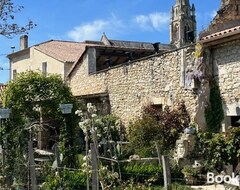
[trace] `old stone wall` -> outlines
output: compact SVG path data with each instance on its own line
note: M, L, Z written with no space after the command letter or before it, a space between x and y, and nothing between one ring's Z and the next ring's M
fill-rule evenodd
M215 66L215 70L214 72L218 79L222 97L225 109L225 114L230 116L239 115L240 115L240 110L238 110L240 107L240 100L239 102L240 94L240 40L237 41L229 42L217 47L213 50L213 62Z
M83 62L79 64L70 77L69 83L75 96L82 96L94 94L107 93L109 96L110 104L112 113L120 117L125 124L127 124L131 121L141 116L143 107L148 104L157 104L173 106L180 100L184 100L190 114L193 118L196 108L196 97L193 92L193 89L185 88L185 70L187 66L193 64L193 53L194 49L191 47L186 48L146 58L136 62L132 62L113 68L93 74L88 74L88 58L86 56Z
M72 73L69 79L69 84L71 88L74 95L77 96L83 96L87 95L96 94L106 93L107 89L107 87L105 83L106 77L106 72L102 72L98 74L94 74L90 75L89 72L89 64L88 66L89 58L89 54L85 54L82 60L82 62L77 65L75 69Z

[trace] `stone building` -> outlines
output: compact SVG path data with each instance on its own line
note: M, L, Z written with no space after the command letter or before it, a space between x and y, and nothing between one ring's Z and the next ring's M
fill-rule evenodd
M201 32L200 37L200 42L209 53L209 63L207 63L211 66L213 75L212 77L216 78L219 84L221 94L223 101L223 108L225 113L225 118L223 122L223 130L226 130L226 127L231 126L240 126L239 122L236 122L240 120L240 57L240 0L223 0L220 8L216 15L211 24L205 31Z
M141 116L143 107L150 104L159 107L161 110L165 105L174 106L179 100L184 100L193 121L197 122L202 128L206 127L204 112L209 99L209 84L207 80L203 86L197 86L193 78L189 78L189 72L193 70L196 66L194 54L195 50L196 32L195 7L187 1L182 1L176 0L176 4L172 8L171 12L170 31L170 49L136 60L132 60L101 70L92 70L89 68L97 68L100 54L96 54L98 47L87 47L87 50L73 66L68 75L69 84L75 96L91 101L96 101L104 106L108 102L110 112L120 117L126 125L131 121ZM240 25L239 18L240 2L236 0L223 1L220 8L209 27L205 31L201 32L199 42L204 48L204 55L203 60L206 65L205 72L209 72L211 78L216 78L219 83L221 93L223 100L223 106L225 117L223 124L223 131L227 126L234 125L238 125L236 122L240 117L239 108L240 85L239 78L239 55ZM104 47L106 50L111 47ZM200 94L201 90L205 93Z
M167 46L160 43L150 44L150 48L154 45L156 51L149 55L138 59L124 59L120 60L120 57L124 57L127 51L135 54L139 51L146 52L147 48L139 50L131 48L139 46L144 47L140 42L121 42L123 46L115 48L115 40L108 40L105 33L101 40L106 46L95 46L87 47L87 49L73 66L68 75L68 81L74 95L87 101L91 101L106 107L105 109L121 118L124 124L128 125L129 122L141 116L143 107L150 104L161 109L166 105L173 106L181 100L185 101L193 119L196 112L197 96L195 93L195 87L191 80L187 78L187 68L193 67L194 59L193 55L196 37L196 31L195 10L194 5L190 6L189 0L185 0L181 1L177 0L175 6L172 7L171 16L170 29L171 33L170 38L171 43ZM110 57L113 61L118 63L106 68L102 68L102 60L106 59L105 53L108 52ZM113 53L118 51L117 56Z
M209 100L209 89L208 82L205 81L204 85L198 85L192 76L196 67L195 49L196 41L196 29L195 6L190 4L189 0L176 0L175 4L170 11L170 44L134 42L130 41L110 40L104 33L100 41L70 42L58 41L54 40L42 43L29 48L27 47L26 42L22 42L23 49L8 56L10 60L11 70L11 80L16 73L28 70L39 70L46 73L56 73L61 74L67 81L75 96L88 102L93 102L104 113L112 113L120 117L126 126L131 121L141 116L144 105L152 105L161 109L167 105L173 107L180 101L184 101L193 121L197 122L203 129L206 125L204 113L205 107ZM239 0L222 0L221 6L217 14L208 28L204 31L200 33L198 42L202 45L204 52L203 60L206 68L204 72L209 72L211 78L216 78L218 82L223 100L223 107L225 114L225 118L223 122L224 130L227 126L235 125L240 116L239 110L240 84L239 70L240 54L239 50L240 42L240 4ZM198 93L203 90L205 93Z

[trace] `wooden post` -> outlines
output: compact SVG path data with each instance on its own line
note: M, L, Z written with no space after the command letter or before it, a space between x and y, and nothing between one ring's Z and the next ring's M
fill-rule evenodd
M92 190L99 190L98 172L98 161L96 148L94 144L95 143L91 143L90 145L91 153L92 171Z
M39 113L40 114L40 118L39 120L40 124L40 128L38 132L38 149L45 150L49 149L48 148L49 133L47 127L44 127L44 117L41 106L40 108Z
M31 184L31 188L29 189L33 190L37 190L36 183L36 179L35 166L34 157L33 146L33 142L34 141L30 140L28 142L28 148L29 160L30 174Z
M161 165L161 157L159 144L156 142L155 143L157 152L159 164L160 167Z
M59 150L58 144L56 141L55 146L55 148L54 146L56 160L57 170L60 176L62 175L60 175L61 171L61 164Z
M168 156L163 155L162 158L163 169L164 181L164 190L171 190L171 177L170 168Z

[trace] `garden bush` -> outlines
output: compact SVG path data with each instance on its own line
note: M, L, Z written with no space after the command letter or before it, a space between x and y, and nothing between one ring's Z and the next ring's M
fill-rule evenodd
M146 180L153 179L155 185L157 183L159 184L163 184L163 171L162 166L157 165L159 164L147 163L137 163L133 162L135 163L130 163L123 165L121 169L122 177L123 180L131 179L135 182L144 183Z
M156 148L156 144L158 144L162 154L169 153L175 146L176 141L179 137L183 130L189 126L190 122L190 118L183 101L181 102L176 109L171 110L167 105L164 110L160 111L151 106L144 107L144 113L142 117L134 122L135 123L130 124L129 129L129 133L130 149L134 154L138 154L141 156L156 156L157 154Z
M85 173L82 171L77 170L73 171L68 170L64 170L61 172L61 176L57 175L54 173L51 174L47 176L46 181L43 187L44 190L56 190L60 189L60 185L64 190L79 190L86 189L86 173Z
M229 164L234 166L232 167L235 168L239 162L240 156L240 128L236 127L232 127L227 133L212 133L208 132L204 133L198 133L198 141L197 146L198 144L198 150L197 151L199 155L195 155L204 160L205 160L204 166L210 170L220 172L224 170L224 166Z

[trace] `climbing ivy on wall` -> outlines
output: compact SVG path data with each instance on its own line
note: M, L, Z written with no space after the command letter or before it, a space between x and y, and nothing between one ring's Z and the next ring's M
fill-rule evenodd
M212 132L219 132L219 131L221 127L221 123L224 118L224 114L222 102L222 98L221 96L219 87L216 80L214 79L210 81L210 93L209 102L205 109L205 117L207 125L207 131Z

